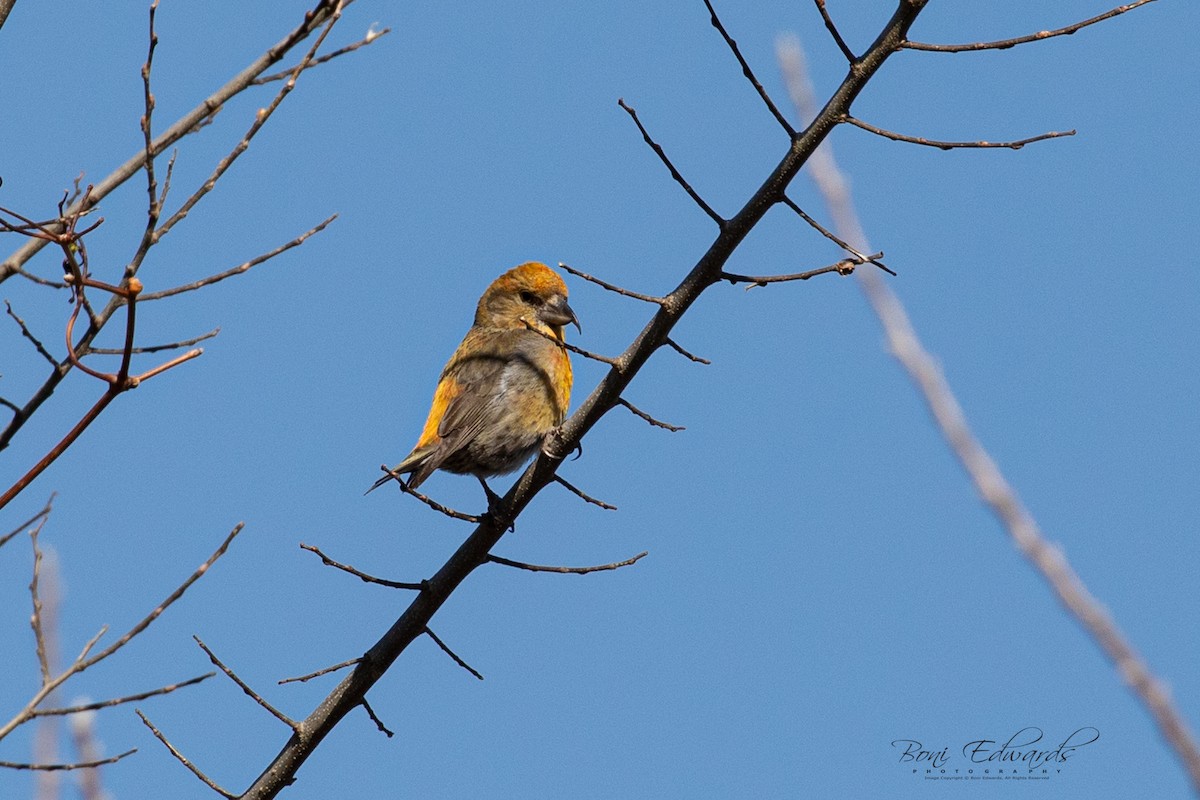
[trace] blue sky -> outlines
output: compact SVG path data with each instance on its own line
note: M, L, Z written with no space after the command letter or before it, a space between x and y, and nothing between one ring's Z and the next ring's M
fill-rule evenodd
M331 37L338 46L386 25L392 34L308 75L216 191L151 254L140 276L151 292L223 270L289 240L336 211L340 219L296 251L206 291L143 307L138 330L146 344L222 329L201 357L120 398L0 519L4 532L59 493L43 537L63 573L62 650L71 656L105 622L119 633L156 605L243 519L247 529L205 579L121 655L69 683L64 699L128 694L208 671L193 633L285 712L304 717L338 679L277 687L275 681L360 655L411 599L323 567L301 541L370 573L405 581L430 576L470 531L394 491L361 492L417 438L439 369L468 327L477 296L499 272L525 260L562 261L640 292L670 291L713 241L713 224L672 181L615 101L623 96L705 199L726 216L741 208L788 147L697 2L449 4L415 7L358 0ZM890 741L913 738L936 750L1040 727L1048 743L1090 726L1101 735L1050 781L1056 797L1182 797L1189 785L1143 708L1011 546L948 454L852 280L827 276L768 288L712 287L679 325L674 338L712 366L658 353L626 392L632 403L687 430L667 434L616 408L598 425L563 477L620 508L605 512L549 486L495 551L513 559L572 566L650 554L630 569L576 578L481 567L433 620L433 629L487 678L477 682L426 640L418 640L368 696L396 737L385 739L361 712L348 716L305 766L285 797L935 797L969 791L911 774ZM908 52L894 56L856 102L855 115L886 128L929 138L1001 140L1076 127L1079 135L1009 151L938 151L839 128L830 139L852 182L863 226L899 276L891 280L981 438L1038 519L1199 726L1197 499L1200 287L1193 242L1198 167L1194 3L1163 0L1077 34L1006 51L950 55ZM2 205L43 218L77 173L96 181L138 149L146 12L141 3L45 5L21 0L0 33ZM162 4L154 76L161 130L298 22L304 3L242 4ZM196 763L232 790L246 787L284 743L286 730L223 678L138 705ZM787 108L773 43L785 31L800 36L821 98L838 85L846 66L810 5L771 1L717 6L769 91ZM1066 24L1108 10L1103 2L929 4L911 34L924 42L993 40ZM0 551L0 718L15 713L38 680L28 617L29 545L15 540ZM182 798L206 793L123 706L97 718L107 752L140 751L103 772L106 789L123 799L157 785ZM784 209L772 210L727 265L735 273L793 272L837 261L839 252ZM98 383L74 375L0 457L6 487L100 396ZM568 278L585 348L615 355L649 319L647 307ZM240 97L180 149L173 192L178 203L246 129L270 89ZM88 239L94 273L116 281L144 221L145 186L135 180L102 204L105 224ZM49 344L60 343L67 301L13 279L0 292ZM44 366L3 319L0 394L20 399L43 377ZM828 3L851 47L863 49L892 13L892 2ZM439 474L422 487L451 506L479 511L483 499L473 479ZM971 796L1009 798L1043 790L1011 781L972 785ZM600 365L576 360L575 407L604 375ZM0 798L32 796L30 776L0 771ZM803 173L789 195L821 219L821 202ZM29 736L0 743L0 760L28 759ZM29 268L55 277L59 259L45 252Z

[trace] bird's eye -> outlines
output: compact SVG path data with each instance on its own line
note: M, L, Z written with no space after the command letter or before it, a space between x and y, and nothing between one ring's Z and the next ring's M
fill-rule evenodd
M528 291L524 291L520 293L520 297L523 302L535 307L543 305L543 299L532 292Z

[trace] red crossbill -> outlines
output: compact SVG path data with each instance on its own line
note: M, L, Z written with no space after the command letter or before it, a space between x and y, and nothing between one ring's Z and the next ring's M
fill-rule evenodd
M566 324L580 325L567 300L567 287L560 276L544 264L530 261L506 272L491 283L478 302L473 325L441 373L424 429L411 453L392 472L411 475L406 484L415 489L437 469L484 478L515 471L537 451L545 435L565 420L572 384L572 369L563 341ZM368 492L392 479L387 475L376 482Z

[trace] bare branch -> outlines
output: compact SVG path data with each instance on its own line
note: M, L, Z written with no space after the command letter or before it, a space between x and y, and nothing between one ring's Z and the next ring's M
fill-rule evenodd
M362 661L362 657L358 657L300 676L282 679L277 682L280 685L296 682L306 682L317 677L351 666L358 664Z
M364 582L377 584L385 587L421 591L422 583L406 583L393 581L372 576L362 572L350 566L336 561L330 558L317 547L301 543L299 548L313 553L317 555L325 565L338 569L359 578Z
M591 496L585 493L563 478L559 475L555 474L553 479L574 494L582 499L586 502L597 506L607 510L618 510L616 506L605 502Z
M602 565L581 567L545 566L516 561L489 554L488 560L495 563L523 570L538 572L546 572L562 574L587 574L604 571L609 571L632 565L648 555L648 551L644 551L626 560Z
M143 294L140 298L142 302L160 299L199 289L245 272L301 244L310 237L324 230L338 216L334 214L316 226L297 237L267 253L263 254L232 268L191 283L160 291Z
M816 6L827 29L833 37L835 42L849 63L852 64L858 59L844 40L829 14L826 5L826 0L814 0Z
M708 359L697 356L691 353L678 344L675 340L668 337L665 341L665 344L673 349L678 353L691 361L705 365L711 365L712 362Z
M214 676L215 672L209 672L191 679L145 692L118 698L61 708L39 709L33 710L31 717L62 716L97 710L137 701L156 696L168 694L182 688L197 684Z
M166 350L178 349L191 346L205 340L213 338L219 334L221 329L218 327L202 335L189 339L159 345L134 347L130 350L134 354L143 354L154 353ZM86 351L90 354L117 355L123 353L123 349L91 347Z
M790 124L771 99L753 72L747 61L743 56L736 42L727 31L720 20L710 0L703 0L710 14L710 20L713 27L717 29L742 68L743 74L753 87L777 121L787 133L789 137L794 137L796 133L794 127Z
M906 142L945 150L970 148L975 149L1001 148L1019 150L1028 144L1040 141L1076 135L1076 130L1054 131L1018 140L1002 142L978 141L944 141L904 135L878 127L847 114L843 117L844 121L862 129L894 141Z
M456 520L465 521L477 524L481 521L481 517L464 513L443 505L424 494L410 487L403 479L400 473L393 472L388 466L380 464L380 469L397 483L401 491L414 497L434 510Z
M238 522L209 558L203 563L178 587L152 611L109 647L82 662L82 666L76 671L80 671L110 656L143 631L183 595L196 581L200 579L217 560L223 556L232 542L244 528L244 523Z
M618 397L615 402L625 407L634 414L647 422L653 426L662 428L672 432L677 432L687 429L683 426L676 426L659 420L640 410L622 397Z
M831 232L809 215L786 195L780 200L813 228L847 252L867 263L871 263L891 275L896 276L896 272L882 262L860 252L855 248Z
M539 329L526 320L520 320L528 330L569 351L577 354L585 358L607 364L618 369L622 369L619 360L592 352L566 342Z
M152 733L169 751L182 764L207 786L229 800L235 800L236 795L224 789L207 776L170 743L166 738L148 719L138 708L135 712Z
M721 227L726 225L727 221L714 211L699 195L683 177L666 155L662 147L651 138L647 130L640 120L636 110L626 104L623 99L618 99L618 105L628 113L641 133L645 142L649 145L669 171L673 178L703 211Z
M280 711L262 697L217 657L209 647L197 636L192 637L209 658L212 663L225 674L248 696L263 708L294 731L299 731L299 724Z
M484 680L484 676L472 667L447 646L432 630L426 627L424 632L453 660L461 667L467 671L479 680Z
M0 548L13 538L26 530L31 526L48 516L52 510L52 505L55 495L52 493L45 506L36 514L6 534L0 537Z
M596 284L609 291L617 294L660 306L665 302L664 298L635 292L620 287L578 270L560 261L558 266L571 274Z
M370 705L365 696L361 699L360 704L368 714L370 718L374 723L379 731L383 733L389 738L394 737L394 732L386 727Z
M15 314L9 301L5 300L7 313L19 326L23 336L31 342L35 348L53 368L58 368L59 364L57 359L49 353L40 340L32 334L22 318Z
M1034 34L1005 40L962 44L930 44L905 40L899 44L901 48L935 52L964 52L994 49L1007 49L1018 45L1066 35L1071 35L1081 29L1122 14L1155 0L1138 0L1115 8L1105 13L1062 28L1051 30L1044 30Z
M386 27L380 30L369 30L365 37L359 41L314 59L304 67L305 71L357 50L371 44L379 38L391 32L391 27ZM294 67L280 72L258 78L253 81L252 85L260 85L288 78L293 74Z
M844 276L852 274L857 266L882 256L881 252L863 259L856 257L842 260L834 264L800 273L762 276L750 276L733 273L722 272L721 278L732 283L748 283L747 290L772 283L807 280L818 275L834 272Z
M61 763L47 764L0 761L0 768L19 770L50 771L66 771L93 768L114 763L138 751L135 747L118 755L104 759L72 763ZM232 798L231 794L226 796Z
M327 23L334 11L336 4L330 0L317 0L313 8L306 13L301 24L261 55L214 93L174 123L154 140L154 153L159 154L184 137L200 129L227 101L252 85L253 80L279 61L300 43ZM144 147L139 147L138 151L127 161L93 187L86 197L81 200L82 206L72 203L71 212L87 211L143 168L145 161ZM12 275L48 242L33 238L0 265L0 284Z

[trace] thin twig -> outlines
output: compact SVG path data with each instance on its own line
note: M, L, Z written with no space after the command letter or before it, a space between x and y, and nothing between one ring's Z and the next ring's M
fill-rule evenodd
M790 137L794 137L796 133L794 128L779 110L767 93L742 54L736 42L724 27L715 10L710 0L703 0L710 14L710 21L712 25L721 35L742 68L743 74L753 87L777 121L784 129Z
M484 680L484 676L472 667L447 646L432 630L426 627L424 631L445 653L461 667L467 671L479 680Z
M665 298L639 293L620 287L578 270L560 261L558 266L571 274L593 283L613 293L661 306L666 302Z
M669 346L678 353L691 361L705 365L711 365L712 362L708 359L697 356L691 353L678 344L674 339L668 337L664 343Z
M312 60L304 69L310 69L357 50L371 44L379 38L391 32L391 27L386 27L380 30L369 30L366 36L357 42L343 47ZM260 85L285 79L291 76L294 68L289 69L269 75L260 77L252 81L252 85Z
M358 657L300 676L282 679L277 682L280 685L296 682L302 683L323 675L351 666L358 664L362 661L362 657Z
M316 226L286 243L268 252L227 270L187 284L160 291L143 294L140 298L142 302L160 299L199 289L245 272L301 244L310 237L320 232L339 216L334 214Z
M589 504L593 504L606 510L618 510L616 506L600 500L587 494L563 478L559 475L555 474L553 479L557 482Z
M586 350L556 337L541 330L526 320L520 320L528 330L569 351L585 358L607 364L612 367L621 368L620 360Z
M254 690L231 669L221 661L205 643L197 635L192 637L209 658L212 663L225 674L248 696L263 708L294 731L299 729L298 723L276 708Z
M365 696L361 699L360 704L368 714L370 718L374 723L379 731L383 733L389 738L394 737L394 732L387 728L375 712L367 700Z
M172 755L199 779L210 788L229 800L234 800L236 796L216 783L206 775L169 742L166 738L148 719L139 708L135 712L152 733L169 751Z
M359 578L363 581L393 588L419 591L423 588L421 583L403 582L393 581L372 576L347 565L336 561L330 558L315 546L301 543L299 548L313 553L317 555L325 565L338 569Z
M958 149L988 149L993 148L1019 150L1028 144L1040 141L1076 135L1077 130L1054 131L1018 140L999 142L992 142L984 140L974 141L943 141L905 135L878 127L847 114L843 117L844 121L862 129L894 141L906 142L945 150Z
M118 698L61 708L35 709L30 716L35 717L62 716L97 710L132 702L136 702L151 697L168 694L182 688L197 684L214 676L216 672L209 672L185 681L165 686L145 692Z
M48 351L39 339L32 334L22 318L15 314L9 301L5 299L5 304L7 313L19 326L23 336L29 340L34 345L36 349L51 366L57 369L59 365L58 360L52 355Z
M1137 0L1134 2L1117 7L1105 13L1062 28L1051 30L1044 30L1034 34L1010 39L988 42L979 42L963 44L931 44L906 40L901 43L900 47L908 49L935 52L964 52L994 49L1007 49L1018 45L1047 39L1059 36L1070 35L1081 29L1122 14L1155 0Z
M812 227L828 239L857 258L874 265L891 275L896 276L896 272L879 260L871 258L867 255L860 252L855 248L830 231L809 215L785 194L780 200Z
M834 39L837 45L850 64L852 64L858 59L844 40L832 19L826 7L826 0L814 0L825 26Z
M865 263L869 260L881 257L883 253L878 253L865 259L855 258L844 259L831 265L803 272L790 274L758 276L750 276L725 272L721 272L721 279L734 283L748 283L747 290L772 283L807 280L818 275L834 272L844 276L852 274L857 266Z
M687 429L683 426L676 426L659 420L640 410L622 397L617 397L616 403L625 407L634 414L647 422L653 426L662 428L672 432L677 432Z
M51 681L51 669L42 617L43 606L39 592L40 574L44 555L38 545L37 539L48 518L44 517L30 532L30 538L33 554L32 578L29 587L32 603L32 611L30 622L35 638L35 649L40 669L42 687L47 686Z
M26 530L33 524L38 522L49 515L52 510L52 505L55 495L52 493L46 504L40 511L8 533L0 537L0 548L13 538Z
M114 763L138 751L136 747L118 755L104 759L72 763L54 764L27 763L19 762L0 761L0 768L19 770L50 771L66 771L82 769L88 769ZM232 794L226 796L232 798Z
M669 171L672 177L702 210L722 228L726 225L727 221L714 211L698 194L675 167L665 153L662 147L651 137L639 118L636 110L626 104L623 99L618 99L618 105L628 113L641 133L645 142L649 145Z
M546 572L562 574L587 574L604 571L609 571L632 565L649 554L648 551L644 551L631 558L618 562L601 565L582 567L545 566L516 561L489 554L488 560L495 563L523 570L537 572Z
M131 352L135 354L146 354L192 346L202 341L213 338L219 334L221 329L218 327L202 335L189 339L158 345L133 347ZM123 349L91 347L86 352L90 354L109 355L117 355L123 353Z
M477 524L481 521L481 517L461 512L439 503L428 496L410 487L403 479L400 473L393 472L390 468L385 465L381 464L380 469L393 479L398 485L401 491L414 497L434 510L456 520L469 522Z

